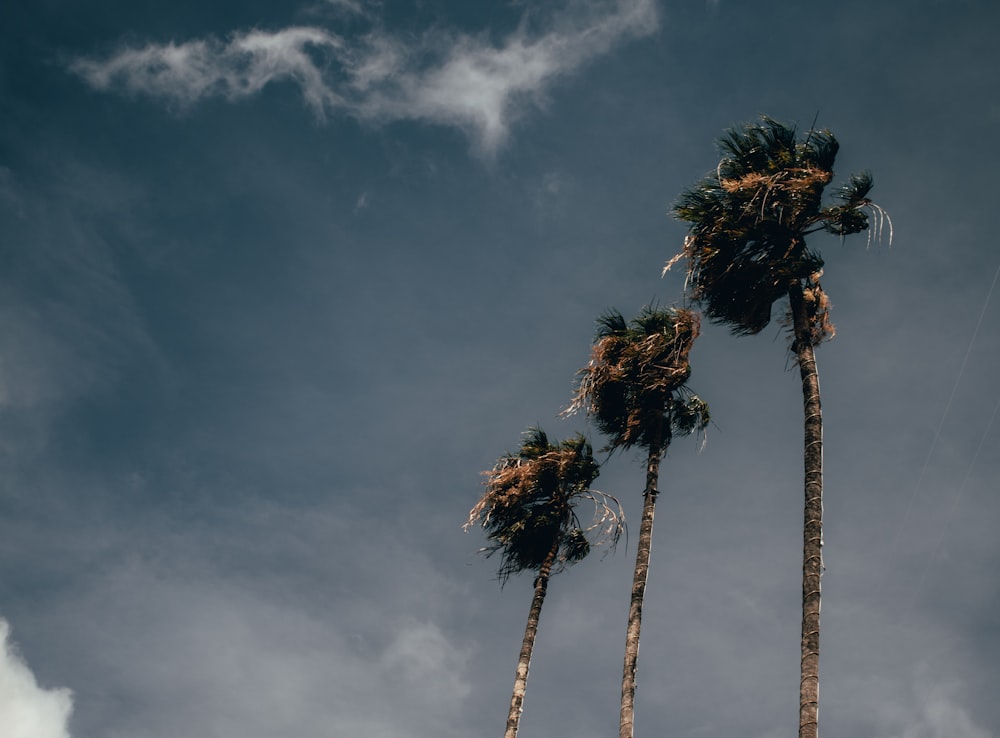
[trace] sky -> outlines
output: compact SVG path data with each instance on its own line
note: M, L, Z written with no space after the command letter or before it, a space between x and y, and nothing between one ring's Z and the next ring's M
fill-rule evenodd
M989 738L1000 735L998 586L1000 296L994 219L997 155L988 145L1000 126L1000 5L986 0L832 3L716 0L400 1L343 0L174 2L41 0L6 7L0 35L0 732L7 738L340 738L479 738L502 732L531 593L530 574L500 585L480 531L461 528L483 488L481 475L534 424L560 439L582 430L604 446L582 417L561 419L602 312L682 303L683 270L660 274L686 233L668 214L677 195L717 165L716 137L761 115L831 130L841 143L837 180L867 168L875 175L872 196L891 217L893 236L817 237L838 335L817 350L825 413L825 565L821 652L820 731L843 738ZM691 385L713 408L706 439L676 439L663 464L638 669L636 735L792 736L797 726L802 511L801 390L778 313L761 336L736 338L707 323L693 351ZM632 527L615 552L600 552L551 580L531 667L520 735L596 738L616 731L626 617L644 479L641 452L606 455L595 488L620 498Z

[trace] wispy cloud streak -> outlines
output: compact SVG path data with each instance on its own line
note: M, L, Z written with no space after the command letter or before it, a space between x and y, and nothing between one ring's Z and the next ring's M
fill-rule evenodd
M233 101L253 96L272 82L291 82L299 86L304 102L320 120L336 112L374 123L413 119L458 128L469 136L480 153L492 156L508 138L511 124L540 101L551 84L628 39L650 34L657 26L656 0L621 0L617 2L572 2L547 20L542 31L530 31L526 21L497 45L480 35L435 30L416 40L394 36L377 25L361 36L342 36L318 26L297 26L274 31L255 30L235 33L226 42L211 38L122 49L106 59L83 58L73 61L69 68L98 90L151 96L183 110L208 97L223 97Z

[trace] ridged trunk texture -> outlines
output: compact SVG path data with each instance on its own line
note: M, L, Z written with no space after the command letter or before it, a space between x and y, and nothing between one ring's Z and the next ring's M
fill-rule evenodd
M818 371L812 342L810 320L801 284L797 280L790 288L789 293L795 339L794 349L797 356L802 385L804 409L804 489L805 495L803 541L802 612L799 738L818 738L819 654L822 558L823 535L822 530L823 505L822 492L822 417Z
M656 502L660 458L662 453L660 438L651 444L647 464L646 486L644 492L644 501L628 620L623 674L620 719L620 738L632 738L634 727L634 701L636 685L636 674L640 635L642 610L650 558L655 506Z
M537 631L541 609L546 594L548 581L559 547L557 540L543 562L534 583L534 592L520 652L504 738L516 738L526 690L530 660Z

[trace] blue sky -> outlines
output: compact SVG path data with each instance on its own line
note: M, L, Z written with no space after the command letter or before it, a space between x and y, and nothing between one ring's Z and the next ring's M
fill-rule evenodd
M986 0L812 3L669 0L514 2L113 3L44 1L8 9L0 37L0 618L6 623L0 677L0 726L13 738L253 738L278 735L466 738L500 733L530 597L530 576L500 588L477 531L461 532L485 470L534 423L559 439L586 427L582 419L561 420L576 370L586 362L596 317L611 305L630 315L650 301L679 302L684 276L660 269L679 250L685 229L667 216L673 198L717 164L713 141L729 126L761 115L831 129L842 143L837 175L872 169L875 199L893 217L893 240L819 238L838 336L818 350L826 424L826 534L820 715L823 732L850 738L986 738L997 733L997 619L998 336L994 210L999 8ZM714 410L706 445L678 439L664 462L638 676L636 734L781 736L796 729L801 525L801 399L778 320L760 336L737 339L707 325L693 353L692 385ZM616 728L624 630L636 534L615 553L560 574L548 588L520 734L606 736ZM643 477L637 454L610 458L595 486L620 498L637 532Z

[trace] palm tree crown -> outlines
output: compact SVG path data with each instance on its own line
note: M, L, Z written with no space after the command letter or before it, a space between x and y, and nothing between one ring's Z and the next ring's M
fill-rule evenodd
M609 450L637 446L662 454L674 434L683 436L705 429L710 419L708 406L687 388L686 382L690 375L689 353L700 330L698 314L690 310L674 308L663 309L647 306L629 324L617 310L610 310L598 319L598 329L589 365L580 371L576 394L567 412L586 411L600 431L608 437Z
M470 512L466 529L478 523L484 528L490 544L481 550L488 556L500 552L499 577L503 583L513 574L540 569L551 549L556 548L552 571L556 572L585 558L594 543L616 544L624 527L619 502L613 497L589 488L600 472L590 443L580 434L561 442L551 443L542 429L532 427L526 433L518 452L504 454L486 474L486 492ZM575 504L582 499L594 502L597 511L593 522L585 528L576 513Z
M827 318L827 303L817 283L824 263L819 253L806 247L805 236L821 230L844 237L870 228L869 213L880 237L884 225L892 226L884 211L867 197L873 183L868 171L851 177L847 183L834 191L832 204L823 204L823 192L833 178L833 165L840 146L830 131L810 131L801 139L795 129L763 116L760 122L735 126L717 142L722 157L716 170L682 194L673 208L673 216L692 224L682 252L666 266L685 256L688 264L687 286L692 297L701 304L710 320L728 325L735 334L756 334L769 324L773 303L787 295L792 280L804 284L812 315L814 345L833 332Z

